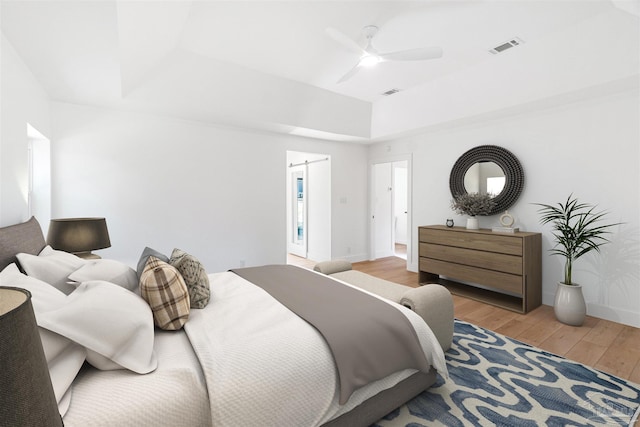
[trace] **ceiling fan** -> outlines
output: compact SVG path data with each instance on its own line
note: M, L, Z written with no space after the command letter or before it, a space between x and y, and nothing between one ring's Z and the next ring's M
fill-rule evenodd
M359 60L356 65L336 82L341 83L346 81L355 75L361 67L369 67L385 61L418 61L438 58L442 56L442 47L430 47L420 48L384 53L380 53L373 47L372 40L378 31L378 27L374 25L368 25L363 28L363 32L367 40L367 46L362 48L353 40L348 37L338 30L330 27L326 29L327 34L336 41L351 50L361 55Z

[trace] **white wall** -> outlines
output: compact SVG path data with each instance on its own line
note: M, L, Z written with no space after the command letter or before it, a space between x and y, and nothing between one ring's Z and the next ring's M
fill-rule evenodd
M589 314L636 326L640 326L640 211L640 106L638 90L634 89L564 105L472 124L451 127L374 145L371 149L370 156L394 153L413 153L413 244L412 269L417 270L417 225L443 224L448 217L455 218L456 225L464 225L463 218L452 213L449 206L451 198L448 182L451 168L459 156L472 147L484 144L499 145L513 152L521 161L525 174L525 186L521 197L509 211L516 219L515 225L526 231L543 231L543 303L552 305L556 284L562 277L563 261L547 252L552 246L550 230L539 225L536 203L553 203L564 201L571 192L582 201L596 204L610 212L608 219L612 222L622 221L624 225L615 228L609 245L603 247L601 256L581 258L574 266L574 280L583 285ZM499 216L479 218L481 227L499 226Z
M209 271L218 271L239 266L243 260L247 266L286 261L286 150L327 153L332 159L332 194L347 200L348 213L334 207L332 211L332 257L346 257L348 249L366 259L366 195L366 147L359 145L338 143L205 125L201 123L148 115L54 103L52 111L53 133L52 144L54 217L101 216L106 217L113 247L98 253L133 264L146 245L166 253L177 246L197 256Z
M27 123L31 124L47 137L50 133L50 117L48 97L40 85L7 40L1 35L1 74L0 84L1 88L0 129L0 226L11 225L28 219L28 187L29 179Z

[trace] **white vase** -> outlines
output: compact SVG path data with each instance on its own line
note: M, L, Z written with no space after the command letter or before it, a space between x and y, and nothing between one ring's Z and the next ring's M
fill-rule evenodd
M468 219L467 217L466 229L474 230L478 230L479 228L479 223L477 218L475 217L469 217Z
M575 326L581 326L584 322L586 315L586 305L583 294L581 285L569 285L559 282L557 286L554 305L554 312L557 320L565 324Z

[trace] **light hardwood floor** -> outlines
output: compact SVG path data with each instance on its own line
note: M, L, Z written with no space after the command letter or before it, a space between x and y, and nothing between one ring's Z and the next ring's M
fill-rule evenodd
M544 305L525 315L454 295L454 310L456 318L481 326L545 350L640 384L640 329L589 316L582 327L574 327L562 324L555 319L552 307ZM395 256L372 261L354 263L352 268L384 279L414 287L418 286L418 274L406 270L406 261ZM289 257L289 263L312 268L315 263L298 257Z

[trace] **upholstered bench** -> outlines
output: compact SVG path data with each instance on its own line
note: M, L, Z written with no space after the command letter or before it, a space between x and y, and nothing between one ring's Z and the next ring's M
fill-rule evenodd
M450 292L442 286L437 284L429 284L414 288L374 277L368 274L359 271L353 270L350 262L342 260L335 260L317 263L314 270L330 276L367 291L405 306L411 309L422 317L434 333L444 351L450 348L452 342L454 317L453 310L453 302Z

